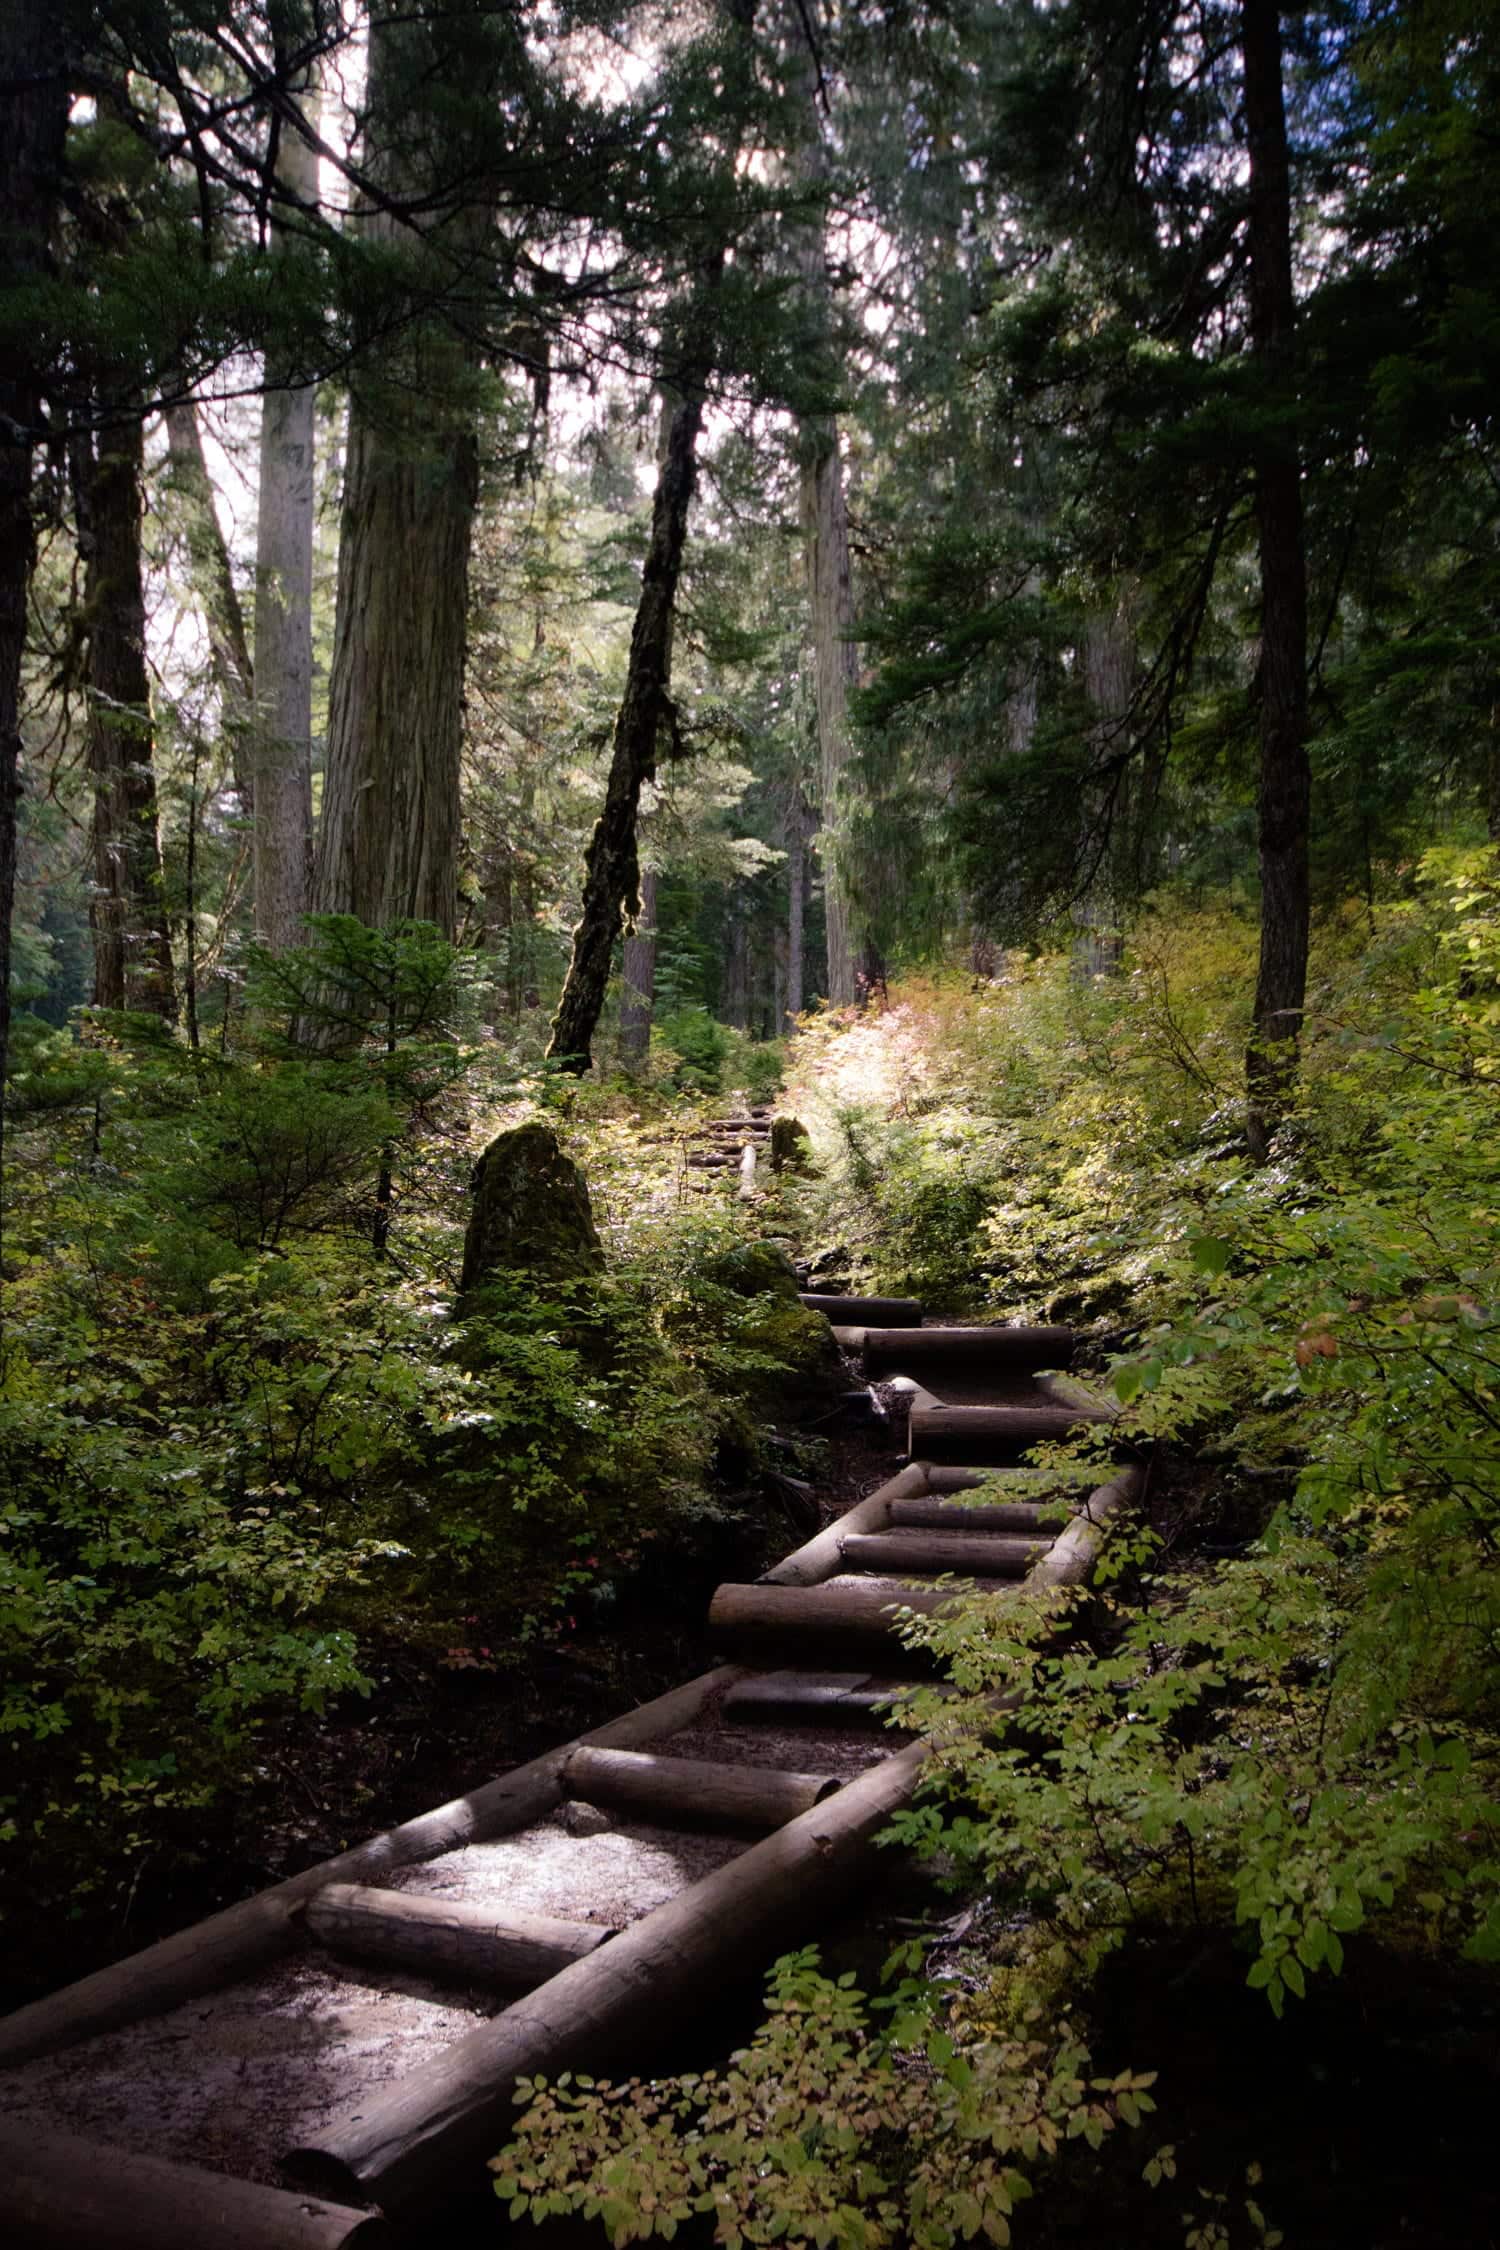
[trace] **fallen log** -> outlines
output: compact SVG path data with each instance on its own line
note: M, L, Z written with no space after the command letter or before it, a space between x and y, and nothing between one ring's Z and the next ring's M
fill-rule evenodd
M967 1371L1022 1372L1068 1365L1076 1342L1072 1330L1058 1326L882 1327L867 1323L863 1349L865 1370L871 1378L888 1373L913 1373L922 1377L932 1368L943 1366Z
M800 1671L785 1669L747 1674L726 1693L720 1708L726 1721L733 1723L760 1721L882 1728L889 1724L917 1682L864 1672Z
M375 1880L395 1868L429 1859L467 1844L526 1828L562 1803L561 1767L570 1750L585 1742L618 1747L652 1740L688 1724L709 1699L737 1676L733 1668L720 1667L490 1782L103 1969L0 2020L0 2069L62 2048L99 2032L164 2011L199 1993L216 1989L293 1949L301 1940L301 1922L294 1910L329 1882Z
M303 1919L310 1938L328 1951L343 1956L398 1964L438 1983L458 1982L518 1990L529 1990L591 1952L616 1933L610 1928L510 1910L503 1913L461 1901L364 1886L329 1884L308 1901Z
M869 1578L839 1577L811 1586L721 1584L709 1609L709 1631L715 1645L744 1655L751 1663L769 1653L806 1651L811 1643L821 1652L847 1651L858 1657L882 1656L918 1667L921 1660L905 1651L897 1630L897 1615L904 1607L927 1615L942 1608L964 1590L960 1587L937 1589Z
M800 1300L807 1309L823 1313L835 1326L871 1327L902 1329L920 1329L924 1310L919 1301L903 1298L871 1298L800 1292Z
M316 2142L287 2153L286 2173L316 2189L368 2196L392 2211L411 2209L441 2189L451 2191L457 2166L492 2155L507 2131L511 2097L518 2078L580 2067L598 2075L624 2064L638 2070L690 2016L721 2006L725 1981L745 1976L806 1935L873 1870L877 1837L917 1786L926 1749L917 1743L860 1775L833 1796L636 1922L616 1939L384 2090L363 2096L337 2114Z
M840 1787L837 1777L634 1752L583 1748L570 1754L562 1775L568 1794L603 1809L622 1812L660 1825L694 1830L712 1828L757 1832L776 1829L809 1810Z
M370 2210L327 2202L304 2193L242 2181L209 2170L102 2143L67 2132L42 2131L29 2124L0 2124L0 2235L9 2250L169 2250L190 2244L192 2250L392 2250L398 2238L386 2220Z
M975 1577L1019 1578L1051 1547L1052 1537L1006 1537L982 1530L967 1534L945 1530L912 1530L848 1536L843 1545L844 1560L848 1569L896 1575L961 1572Z
M842 1541L851 1533L882 1530L890 1519L891 1506L899 1498L923 1490L921 1472L909 1465L858 1503L853 1508L763 1574L761 1584L799 1587L817 1584L838 1574L842 1566Z
M1084 1423L1110 1418L1101 1412L1052 1407L946 1407L914 1409L910 1417L909 1444L913 1458L970 1465L1002 1465L1013 1462L1038 1442L1065 1439Z

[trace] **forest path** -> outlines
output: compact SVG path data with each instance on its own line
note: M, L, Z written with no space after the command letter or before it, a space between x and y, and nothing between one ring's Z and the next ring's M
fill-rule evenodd
M751 1585L721 1585L709 1613L720 1667L495 1781L0 2022L5 2121L0 2124L0 2229L9 2243L109 2250L328 2250L423 2239L436 2204L465 2186L504 2139L515 2080L542 2072L648 2069L668 2040L788 1947L815 1937L875 1872L876 1837L919 1784L925 1746L886 1721L924 1668L898 1637L897 1612L939 1610L953 1595L943 1575L1034 1589L1086 1578L1110 1516L1136 1489L1133 1470L1086 1494L1064 1524L1056 1502L965 1503L987 1470L1108 1411L1055 1370L1071 1358L1073 1337L1058 1328L929 1328L908 1300L823 1300L861 1374L909 1401L912 1456L905 1467Z

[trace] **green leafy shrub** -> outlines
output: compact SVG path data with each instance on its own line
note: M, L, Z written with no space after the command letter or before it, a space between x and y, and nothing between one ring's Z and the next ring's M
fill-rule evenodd
M589 2077L521 2082L522 2111L515 2138L493 2166L511 2221L577 2214L602 2222L614 2246L672 2236L695 2219L712 2219L714 2240L730 2249L781 2241L874 2250L901 2242L937 2250L977 2236L1004 2246L1016 2205L1032 2194L1031 2178L1073 2140L1097 2146L1122 2124L1136 2126L1153 2107L1149 2076L1090 2077L1089 2054L1066 2023L1022 2037L999 2032L976 2005L955 2032L934 2023L911 1990L890 2034L879 2036L852 1975L826 1978L811 1951L782 1960L773 1976L765 2026L723 2072L598 2086Z

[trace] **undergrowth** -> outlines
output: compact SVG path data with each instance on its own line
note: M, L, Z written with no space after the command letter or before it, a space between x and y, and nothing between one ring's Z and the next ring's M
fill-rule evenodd
M1500 1140L1500 872L1494 852L1432 851L1368 924L1365 904L1321 929L1300 1102L1261 1170L1249 1164L1236 1092L1251 979L1250 932L1229 914L1163 905L1108 976L1084 976L1070 957L1010 961L996 979L913 978L885 1012L812 1024L798 1046L789 1098L811 1127L823 1175L803 1188L805 1226L857 1282L957 1308L1082 1322L1122 1412L1110 1435L1159 1482L1195 1482L1198 1525L1222 1550L1207 1570L1150 1507L1117 1541L1088 1597L977 1596L909 1630L941 1655L952 1692L927 1699L932 1780L891 1832L981 1907L987 1938L953 1978L932 1978L922 1941L897 1952L884 1998L867 2002L802 1959L779 1971L769 2022L723 2078L537 2092L497 2170L513 2209L592 2211L622 2244L703 2214L720 2242L1006 2242L1021 2191L1046 2177L1059 2147L1139 2120L1157 2055L1130 2057L1136 2075L1094 2071L1084 2052L1091 1985L1112 1955L1184 1932L1239 1951L1242 1975L1279 2017L1343 1967L1350 1945L1483 1967L1500 1957L1500 1674L1500 1402L1495 1231ZM1192 2197L1183 2236L1194 2247L1279 2240L1253 2189L1225 2199L1222 2180ZM1172 2183L1178 2160L1173 2142L1139 2154L1148 2180ZM1087 1467L1100 1442L1052 1461Z
M194 1052L143 1020L89 1014L75 1033L20 1019L9 1134L6 1319L0 1391L0 1888L79 1900L122 1885L144 1858L196 1842L199 1811L253 1767L263 1739L372 1686L371 1652L513 1672L628 1598L653 1603L716 1542L741 1505L769 1389L795 1373L803 1340L769 1317L767 1300L724 1283L724 1259L764 1221L728 1198L687 1193L681 1147L702 1109L664 1081L562 1090L476 1033L459 955L423 926L381 935L326 917L303 952L262 964L236 1045ZM471 1164L495 1131L535 1113L552 1118L593 1181L608 1267L595 1279L562 1283L528 1272L495 1282L474 1318L455 1313Z

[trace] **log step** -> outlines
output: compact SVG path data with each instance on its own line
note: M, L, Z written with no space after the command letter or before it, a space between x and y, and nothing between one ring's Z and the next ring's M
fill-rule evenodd
M913 1466L923 1479L925 1492L930 1495L945 1495L978 1490L989 1481L989 1473L983 1468L966 1468L951 1464L923 1463ZM1010 1475L1040 1490L1060 1486L1081 1490L1091 1489L1098 1482L1095 1470L1046 1470L1035 1467L1011 1468Z
M170 2250L170 2246L192 2245L192 2250L397 2250L397 2230L373 2211L249 2181L129 2148L106 2146L70 2132L41 2130L30 2124L0 2123L0 2236L12 2250Z
M965 1504L930 1496L915 1496L892 1502L889 1521L892 1528L960 1533L1045 1533L1052 1537L1064 1527L1066 1503L1006 1502Z
M905 1650L898 1633L897 1614L903 1607L929 1615L949 1605L964 1589L923 1587L892 1580L847 1576L808 1586L721 1584L709 1611L709 1626L715 1645L753 1663L772 1653L793 1655L809 1650L847 1652L857 1658L879 1655L915 1669L923 1662L919 1654Z
M1004 1465L1013 1462L1038 1442L1065 1439L1085 1423L1111 1420L1108 1409L1086 1410L1081 1408L945 1407L912 1409L909 1426L909 1446L912 1459L973 1465Z
M469 1903L360 1885L329 1884L308 1902L304 1919L309 1936L328 1951L342 1956L397 1964L440 1983L461 1982L529 1991L616 1934L612 1928L511 1911L501 1913Z
M840 1788L839 1778L633 1752L586 1748L573 1752L562 1771L566 1793L603 1809L628 1814L664 1826L770 1832L811 1809Z
M799 1293L801 1303L808 1309L821 1312L836 1326L873 1327L892 1329L921 1329L922 1307L919 1301L903 1298L857 1297L807 1291Z
M1074 1331L1058 1326L896 1327L867 1322L863 1349L866 1375L873 1377L905 1372L923 1378L935 1367L981 1371L1026 1372L1048 1367L1065 1367L1071 1360L1075 1346Z
M1020 1578L1052 1544L1052 1536L1007 1538L985 1530L969 1533L918 1530L850 1535L843 1543L843 1556L848 1569L886 1574L961 1572L976 1577Z
M916 1682L860 1671L801 1671L786 1669L749 1674L735 1683L723 1698L721 1710L726 1720L736 1723L762 1721L884 1729L895 1708Z

